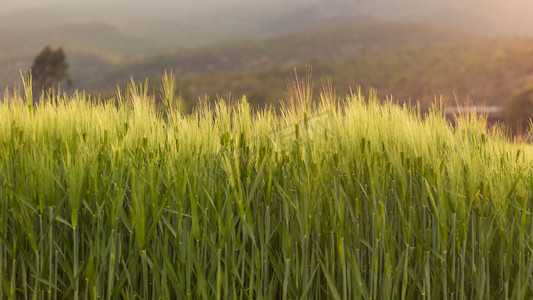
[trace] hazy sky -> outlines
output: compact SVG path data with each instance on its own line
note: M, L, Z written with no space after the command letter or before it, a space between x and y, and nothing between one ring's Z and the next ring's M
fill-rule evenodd
M185 6L210 7L226 6L235 3L260 3L264 5L268 3L284 3L288 5L293 2L308 3L316 3L318 2L326 4L345 3L352 3L366 7L390 7L392 11L401 8L405 11L424 9L437 9L451 6L460 8L467 6L472 3L476 3L481 8L488 3L504 3L508 9L524 9L524 4L528 5L532 9L531 0L513 0L509 1L499 0L398 0L273 0L190 0L90 0L0 0L1 8L1 12L9 12L15 10L38 7L43 5L47 6L54 5L76 5L78 4L83 6L92 5L97 3L102 4L102 10L111 3L116 3L121 2L127 5L148 5L154 7L162 5L167 6L170 2L175 7Z
M372 5L386 6L390 5L391 9L396 9L401 6L412 9L423 7L437 7L449 4L453 2L470 2L476 0L461 0L463 1L453 0L440 1L434 0L270 0L266 1L262 0L151 0L153 1L145 0L0 0L1 8L1 12L8 12L30 8L35 8L43 5L48 6L55 4L60 5L67 3L71 5L77 2L81 5L85 6L98 3L103 4L101 8L105 9L106 4L121 2L131 5L148 5L156 7L162 4L165 6L169 3L173 3L175 7L184 6L211 7L225 6L237 3L260 3L264 5L268 3L273 3L289 5L293 2L306 3L322 3L326 4L330 3L333 5L336 3L352 3L359 4L363 6L374 6ZM495 1L493 0L485 0L488 1Z
M56 0L0 0L0 4L3 12L9 12L14 10L18 10L26 8L35 7L43 4L57 2Z
M533 34L532 18L533 12L533 0L366 0L0 0L0 25L30 25L66 22L85 22L89 21L110 22L145 20L164 20L192 22L198 24L206 23L210 19L231 20L241 18L258 20L266 14L275 15L290 11L296 12L307 5L320 4L324 7L333 7L339 4L349 5L351 9L345 12L372 15L383 20L396 19L433 22L440 25L461 27L467 29L497 33Z

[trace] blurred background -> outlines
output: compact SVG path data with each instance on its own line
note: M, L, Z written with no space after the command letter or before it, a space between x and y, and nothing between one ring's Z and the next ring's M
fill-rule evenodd
M0 0L0 88L21 86L20 71L26 73L47 45L53 50L62 48L68 68L68 77L60 78L62 88L69 92L79 89L103 97L111 97L118 87L124 87L130 79L141 82L148 78L152 89L156 90L161 76L165 70L176 74L178 90L190 108L199 98L239 97L245 93L253 106L276 105L284 98L286 82L295 68L301 72L311 65L316 90L320 89L321 82L329 78L339 97L360 86L364 93L376 88L380 98L413 103L420 102L422 108L440 98L449 105L464 104L512 107L511 102L523 109L533 87L533 2L518 0L509 1L493 0L282 0L181 0L177 1L101 0L84 1L78 0ZM522 104L513 98L527 98Z

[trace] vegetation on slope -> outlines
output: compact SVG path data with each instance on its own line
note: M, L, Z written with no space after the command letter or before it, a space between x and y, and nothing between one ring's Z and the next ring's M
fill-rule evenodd
M372 89L377 89L379 97L383 99L392 95L397 102L418 102L427 109L434 100L442 97L443 102L451 106L468 102L480 105L506 105L511 96L533 81L533 39L523 37L503 38L483 37L451 44L431 45L420 47L408 47L387 51L367 53L348 58L336 60L313 60L309 62L313 70L313 74L316 79L330 78L334 87L339 94L348 93L352 87L361 86L365 94ZM196 76L179 78L177 88L192 106L198 98L216 99L218 95L224 97L230 93L236 98L246 95L253 106L261 107L267 104L279 105L281 99L285 99L285 80L294 71L293 67L275 66L258 70L231 72L214 72ZM297 64L296 70L305 70L305 65ZM153 88L157 89L159 84L158 80L154 80ZM315 94L322 87L318 83L315 87Z
M463 116L455 129L450 128L438 109L430 112L423 121L417 112L389 103L382 106L373 94L366 99L358 93L337 99L327 87L316 105L312 104L309 81L295 79L289 101L279 115L269 109L253 113L244 98L233 107L222 101L211 107L206 103L190 115L182 115L176 108L171 81L166 81L165 113L157 113L143 86L132 85L127 93L108 103L93 104L80 93L69 99L56 94L33 106L30 88L24 97L7 98L0 105L0 224L0 298L176 298L365 299L532 298L533 249L532 194L533 174L530 149L506 143L498 131L487 131L483 120Z
M164 68L172 68L179 77L218 71L235 71L268 67L277 64L288 64L303 63L312 58L329 59L351 56L361 53L408 45L423 45L441 40L450 41L465 39L470 35L460 31L409 23L382 23L367 17L349 16L342 18L324 19L315 26L289 34L280 31L277 38L265 39L266 33L258 33L243 40L235 41L236 37L202 26L176 22L153 22L145 21L138 24L116 24L104 22L81 22L36 26L0 26L0 43L6 45L0 51L0 62L4 63L0 76L0 86L12 85L18 78L19 70L28 70L34 57L45 45L64 46L68 58L72 58L72 75L76 87L93 92L114 90L114 83L125 84L132 75L136 78L157 77L161 75Z
M358 16L353 16L354 20L348 19L327 24L322 27L314 27L279 37L258 41L239 42L230 44L197 48L152 57L120 65L82 83L87 90L106 91L115 89L114 83L126 84L130 77L138 78L159 77L165 69L171 69L179 77L185 77L214 72L232 72L263 69L277 65L285 67L308 62L314 59L329 61L352 57L371 52L378 52L410 46L415 47L438 43L446 43L469 40L473 35L463 31L432 26L428 24L403 22L388 22L372 21L366 18L361 22Z

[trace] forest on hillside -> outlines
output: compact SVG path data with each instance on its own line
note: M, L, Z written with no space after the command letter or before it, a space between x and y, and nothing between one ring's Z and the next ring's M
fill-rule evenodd
M276 65L260 69L241 71L228 71L208 72L200 75L177 77L176 92L180 93L189 107L193 107L199 98L215 100L220 97L240 98L245 94L252 105L260 107L270 104L276 106L286 98L286 81L293 76L295 71L302 76L311 67L314 83L314 93L317 97L322 84L330 82L338 95L344 95L360 87L366 93L372 89L376 90L381 99L389 97L400 103L420 103L423 109L438 100L450 106L465 103L481 105L505 105L512 95L533 82L533 38L519 37L479 37L468 41L443 44L435 44L418 47L407 47L386 51L365 53L352 57L333 60L322 59L312 59L308 62L289 66ZM151 91L156 91L160 85L158 76L149 81Z

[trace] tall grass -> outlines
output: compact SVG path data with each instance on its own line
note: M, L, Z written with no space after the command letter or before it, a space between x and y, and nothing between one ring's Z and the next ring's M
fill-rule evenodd
M253 112L245 99L233 106L221 101L212 106L204 102L191 116L177 112L171 83L167 82L164 114L153 107L144 87L132 83L128 93L118 96L119 107L114 102L94 104L81 93L70 97L58 93L42 97L37 105L28 105L18 94L0 103L0 299L118 299L362 299L523 299L533 297L533 228L532 217L533 187L531 152L526 147L508 144L500 132L487 130L483 119L463 116L454 130L448 126L438 106L422 119L419 112L389 103L381 104L373 93L365 99L359 92L337 99L332 90L325 88L319 105L312 105L302 80L296 78L293 103L278 114L269 109Z

